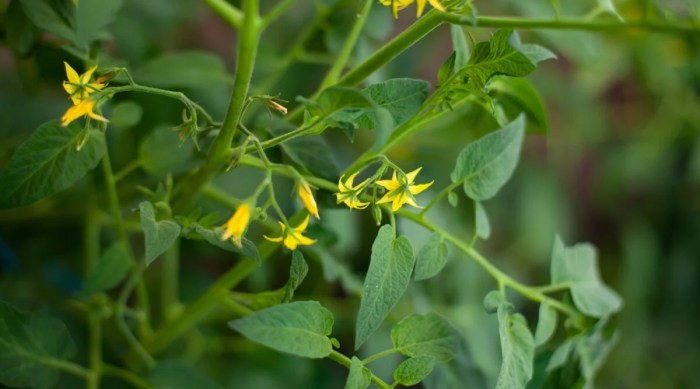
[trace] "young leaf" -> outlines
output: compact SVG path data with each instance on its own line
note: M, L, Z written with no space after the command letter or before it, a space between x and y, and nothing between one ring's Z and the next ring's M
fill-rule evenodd
M465 193L474 200L486 200L494 196L498 191L510 178L517 164L523 139L525 122L522 114L514 120L495 132L491 133L468 145L462 150L458 157L455 168L450 176L453 182L463 181Z
M507 302L503 302L498 309L499 335L501 343L502 359L501 369L496 384L496 389L503 389L524 388L533 375L534 347L534 342L533 337L528 328L525 319L521 314L512 312L513 306Z
M252 259L259 264L261 263L260 256L256 245L252 242L244 237L242 239L242 248L237 247L234 243L229 240L222 240L223 231L219 230L208 229L196 223L195 228L195 232L203 238L209 243L224 250L237 253Z
M439 86L442 86L453 74L455 70L455 65L457 53L454 50L452 53L445 61L438 70L437 78Z
M507 117L515 117L524 111L527 117L527 132L534 133L547 133L549 130L547 116L544 103L539 93L528 79L522 78L504 77L498 76L493 78L489 85L489 91L491 95L496 98L499 104L503 109Z
M370 112L374 111L377 106L365 93L354 88L346 87L331 87L326 89L321 93L316 101L309 100L304 98L298 98L301 102L305 104L311 117L318 119L319 133L328 127L335 127L348 129L352 131L358 128L358 124L361 117Z
M331 334L334 319L330 311L323 307L316 301L304 301L279 305L256 312L246 317L229 322L230 326L250 340L261 344L278 351L308 358L324 358L332 352L332 342L327 336Z
M576 337L568 339L558 347L555 350L551 356L546 368L546 372L550 372L564 365L577 341L578 337L577 335Z
M178 224L170 220L156 221L153 205L149 202L143 202L139 204L141 226L144 232L145 240L145 256L146 264L149 265L159 256L165 252L175 241L178 238L181 228Z
M88 295L110 289L120 283L127 274L131 260L128 249L121 243L114 243L101 256L83 285L82 289L82 293Z
M292 254L292 262L290 267L289 278L285 286L285 294L282 302L289 302L292 298L297 287L302 283L308 272L308 266L302 254L299 250L294 250Z
M75 150L79 140L84 134L82 127L75 122L66 127L62 127L58 121L51 121L40 126L25 143L20 146L0 174L0 180L2 187L0 194L0 209L18 207L28 205L69 187L96 166L106 152L104 133L97 130L89 130L88 138L80 151Z
M92 42L105 37L106 35L104 28L114 20L123 3L123 0L82 0L77 3L75 10L75 30L76 34L75 43L80 48L87 49Z
M418 384L426 378L432 371L434 366L435 360L432 356L416 356L408 359L402 362L394 371L394 380L404 386L410 386Z
M380 107L387 109L393 119L393 124L397 126L403 123L415 115L420 109L423 103L427 97L430 89L430 85L427 81L405 78L397 78L395 79L390 79L380 83L370 85L363 90L363 93L371 99ZM377 125L376 113L372 112L368 112L358 118L358 125L363 128L376 129Z
M416 257L416 263L414 275L415 280L422 280L430 278L438 274L446 264L447 260L448 249L447 244L443 241L442 236L438 233L433 233L425 244L418 253Z
M198 51L184 51L186 52L169 53L156 58L143 65L134 72L134 78L138 81L150 85L165 88L201 88L212 87L232 82L232 78L227 73L225 63L218 57L210 53Z
M460 339L459 333L442 317L433 313L429 313L424 315L417 314L413 314L403 319L392 328L391 335L392 342L394 346L401 354L412 357L417 356L429 356L441 361L449 361L454 357L458 350L458 346Z
M622 301L618 294L602 282L599 274L595 249L592 245L585 243L572 246L567 248L558 236L553 249L551 267L552 284L569 283L572 297L577 308L587 315L600 318L618 311L622 305Z
M557 317L556 311L545 301L540 304L539 311L538 321L534 339L536 346L540 346L548 341L554 333L556 329Z
M305 136L291 139L282 143L280 147L293 162L306 169L313 174L329 180L338 180L339 172L335 158L331 152L331 148L322 137L314 136ZM268 123L262 124L272 136L279 136L287 133L295 129L280 120L274 120Z
M491 314L497 312L499 307L505 302L505 298L504 294L497 290L493 290L486 294L483 300L483 305L487 313Z
M475 226L476 234L479 238L484 239L489 239L491 231L489 219L487 214L483 206L480 201L475 201Z
M464 67L469 60L470 53L466 38L465 33L462 26L451 24L450 29L452 45L455 54L455 58L454 65L455 69L460 69Z
M544 47L536 44L522 44L519 51L525 55L533 64L537 64L540 62L551 59L556 59L557 57L555 53Z
M576 343L576 352L579 357L581 362L580 367L582 373L590 387L592 387L595 376L603 364L608 355L619 339L619 334L617 331L608 337L603 332L603 328L606 320L602 320L597 323L595 330L592 333L579 337Z
M224 387L213 381L199 370L190 364L179 360L168 360L166 361L160 361L150 373L149 381L153 389L189 389L193 388L202 389L221 389Z
M53 34L68 41L75 41L75 34L73 30L64 19L51 6L51 2L43 0L19 0L25 13L34 24L38 28Z
M353 356L349 372L348 378L344 387L346 389L366 389L371 383L371 371L363 365L361 361L357 357Z
M58 374L54 367L55 363L63 363L75 353L75 346L65 325L58 320L44 313L25 314L18 311L7 303L0 301L0 383L12 387L52 388Z
M395 238L394 228L390 225L384 225L379 231L372 247L370 263L362 290L360 306L356 326L355 349L359 348L378 327L391 310L398 302L408 286L414 265L414 258L412 246L409 240L403 236Z

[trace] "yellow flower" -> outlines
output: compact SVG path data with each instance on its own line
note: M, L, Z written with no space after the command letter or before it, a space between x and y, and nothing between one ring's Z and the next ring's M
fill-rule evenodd
M360 201L359 196L369 181L369 178L357 185L353 186L354 180L359 172L352 175L343 183L343 176L341 176L338 185L338 193L334 193L337 199L337 203L344 202L349 208L358 209L365 209L369 204L369 202L364 202Z
M232 238L233 243L240 248L242 246L241 239L246 230L247 226L249 225L251 212L250 205L247 203L243 203L234 213L225 224L225 231L221 238L222 240L226 240Z
M90 94L105 88L105 84L97 81L91 83L90 80L97 67L97 66L92 67L83 74L79 75L77 73L68 63L64 62L66 73L68 80L63 82L63 86L66 91L75 105L77 105L84 100L88 98Z
M414 185L413 183L417 175L422 168L419 168L398 178L395 170L391 180L380 180L375 183L385 188L388 192L376 203L379 204L392 202L392 210L395 211L399 210L403 204L407 203L412 206L419 208L422 208L418 205L417 205L413 196L420 193L432 185L433 181L429 183Z
M304 221L296 227L292 228L291 230L287 230L286 225L281 222L277 222L281 225L282 232L281 236L272 238L264 235L262 236L266 239L273 242L283 242L284 246L291 250L295 250L298 245L312 245L317 241L302 235L308 225L309 215L307 215Z
M61 126L65 127L72 122L82 116L87 116L93 119L105 122L109 122L107 119L93 112L96 102L89 98L82 101L77 104L70 107L64 114L61 119Z
M309 212L312 215L317 219L320 219L318 211L317 205L313 196L311 189L307 183L302 181L298 185L298 195L302 202L304 206Z
M446 9L442 6L438 0L380 0L382 5L391 7L394 18L398 19L398 11L408 7L410 5L415 2L417 3L417 8L416 17L420 17L423 12L427 2L428 2L435 8L442 12L446 12Z

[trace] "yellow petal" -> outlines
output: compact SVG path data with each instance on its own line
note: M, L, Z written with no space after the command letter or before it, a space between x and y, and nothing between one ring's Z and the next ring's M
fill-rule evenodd
M299 185L298 186L298 194L304 206L315 218L320 219L318 211L317 205L313 196L311 189L308 184L304 183Z
M417 18L421 16L424 10L426 4L426 0L417 0L417 9L416 16Z
M378 180L377 182L376 180L376 184L381 186L391 192L392 191L399 187L400 184L395 180Z
M291 236L291 234L285 238L283 243L285 247L292 251L296 249L298 244L298 241Z
M309 216L308 214L304 220L303 220L301 224L300 224L296 227L294 229L295 232L302 232L306 230L309 220Z
M64 65L68 82L74 84L79 84L80 82L80 78L77 73L68 63L64 61Z
M430 183L415 185L411 185L409 186L409 190L411 194L416 195L420 193L432 185L434 181L431 181Z
M283 238L282 236L278 237L269 237L265 235L263 235L263 239L264 238L269 241L274 242L280 242L284 239Z
M377 200L377 204L381 204L391 202L394 198L396 195L393 193L391 192L387 192L378 202Z
M424 208L417 204L412 196L406 195L406 200L405 202L410 205L417 208Z
M83 84L88 84L92 76L92 75L97 68L97 66L93 66L93 67L89 69L84 73L80 76L80 83Z
M247 203L243 203L234 213L225 225L226 229L222 236L222 240L225 240L232 237L234 242L240 248L242 244L242 237L245 232L250 220L250 205Z
M89 110L86 115L95 120L96 120L104 122L109 122L109 120L102 116L95 113L91 110Z
M87 105L88 101L87 100L79 104L71 106L64 114L61 119L61 126L65 127L77 119L85 115L89 108Z
M392 205L392 209L394 212L398 211L405 202L406 195L404 192L400 192L396 197L395 195Z
M432 7L439 10L439 11L446 12L446 10L442 4L437 0L428 0Z
M419 173L422 168L423 167L420 167L411 172L406 174L406 178L408 183L410 184L413 183L418 173Z

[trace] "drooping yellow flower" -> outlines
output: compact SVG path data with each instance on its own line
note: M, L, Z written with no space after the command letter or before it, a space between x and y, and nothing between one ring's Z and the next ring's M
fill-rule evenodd
M88 98L75 105L71 106L64 114L61 119L61 126L65 127L75 120L83 116L87 116L91 118L99 121L108 122L108 120L102 116L95 113L94 110L96 103L93 99Z
M307 183L302 181L298 184L297 189L298 195L304 206L312 216L313 215L316 219L320 219L316 202L313 195L311 189Z
M375 183L385 188L387 192L376 204L392 202L392 211L398 211L402 205L407 203L413 207L422 208L417 205L413 196L420 193L432 185L433 181L429 183L414 185L413 183L417 175L422 168L419 168L398 178L395 170L391 180L380 180Z
M391 7L394 18L398 19L398 11L406 8L415 2L417 5L416 17L420 17L425 9L426 3L430 3L433 8L435 8L442 12L446 12L446 9L442 6L438 0L380 0L381 4L388 7Z
M240 248L242 245L242 237L249 225L251 212L250 206L247 202L240 205L225 225L225 230L221 238L222 240L226 240L232 238L233 243Z
M359 174L359 172L352 175L343 183L343 176L341 176L338 185L338 191L335 195L337 199L337 203L344 202L349 208L356 209L365 209L369 204L369 202L362 202L359 197L369 181L369 178L357 185L353 185L355 177Z
M104 88L105 84L98 81L90 82L93 74L97 68L97 65L89 69L84 74L78 75L77 73L68 63L64 62L66 74L68 80L63 82L63 86L66 91L75 105L77 105L81 102L89 97L89 95Z
M277 237L270 237L263 235L264 238L273 242L283 242L284 246L291 250L295 250L298 245L312 245L317 241L302 235L302 234L306 229L309 219L309 215L307 215L303 222L296 227L292 228L291 230L287 229L285 224L281 222L277 222L280 224L282 231L281 236Z

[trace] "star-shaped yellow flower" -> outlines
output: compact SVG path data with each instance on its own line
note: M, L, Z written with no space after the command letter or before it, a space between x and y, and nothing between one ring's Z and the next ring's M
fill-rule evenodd
M403 9L407 7L415 2L417 3L417 8L416 17L420 17L422 14L427 3L429 3L435 8L442 12L446 12L446 9L442 6L438 0L380 0L381 4L385 6L391 7L393 16L396 20L398 17L398 11Z
M246 230L250 221L251 210L249 203L243 203L234 213L225 225L225 230L221 238L222 240L226 240L232 238L233 243L240 248L242 245L242 237Z
M104 88L106 84L95 81L96 82L89 82L93 74L97 68L97 66L92 67L83 74L79 75L77 73L68 63L64 62L66 74L68 80L63 82L63 86L66 91L75 105L77 105L81 102L89 97L89 95Z
M413 207L422 208L417 205L413 196L420 193L432 185L433 181L429 183L414 185L413 183L417 175L422 168L421 167L397 178L397 172L394 171L391 180L380 180L375 183L385 188L387 192L376 204L392 202L392 211L398 211L402 205L407 203Z
M338 191L335 195L337 199L337 203L344 202L349 208L358 209L365 209L369 204L369 202L362 202L359 198L360 195L370 179L368 179L357 185L353 186L354 180L359 172L352 175L343 183L343 176L341 176L338 185Z
M297 186L298 195L304 206L309 212L312 215L317 219L320 219L317 205L313 196L310 186L305 182L300 182Z
M78 118L83 116L87 116L91 118L99 121L108 122L108 120L102 116L95 113L94 110L96 103L93 99L88 98L75 105L71 106L64 114L61 119L61 126L65 127Z
M283 242L284 246L291 250L295 250L298 245L312 245L317 241L302 235L302 234L306 229L309 219L309 215L307 215L303 222L290 230L287 229L285 224L281 222L278 222L282 230L281 236L272 238L264 235L262 236L266 239L273 242Z

